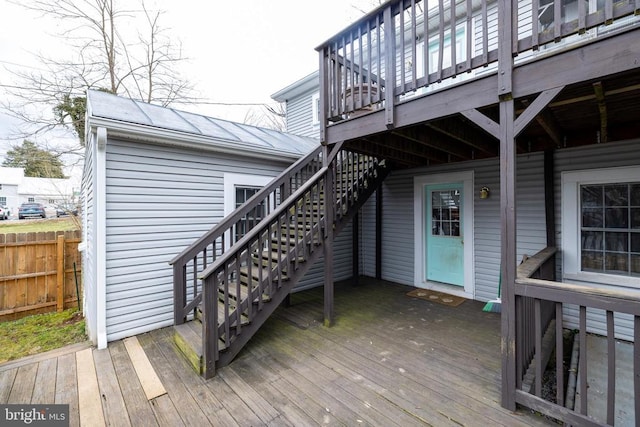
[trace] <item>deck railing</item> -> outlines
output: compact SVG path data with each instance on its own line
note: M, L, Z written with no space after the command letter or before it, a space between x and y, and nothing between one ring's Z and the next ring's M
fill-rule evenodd
M635 409L635 425L640 425L640 341L640 294L608 288L561 283L550 280L553 276L555 267L555 248L547 248L521 264L515 286L516 304L516 318L519 334L516 340L516 365L517 369L516 402L572 425L613 425L616 412L616 394L620 392L616 387L616 369L620 369L616 362L615 314L623 314L632 317L633 338L633 370L628 375L633 377L633 390ZM606 318L607 362L606 411L599 420L588 414L588 392L595 393L593 386L589 392L587 334L588 330L587 309L604 311ZM565 352L563 334L567 326L563 318L568 306L578 305L579 319L577 329L579 363L577 369L577 382L579 386L579 410L575 410L570 399L566 395L563 356ZM550 352L545 343L545 333L550 323L555 333L555 343L551 342L551 349L555 351L555 371L556 391L555 402L544 398L542 392L542 378ZM533 383L526 387L526 377L528 372L535 376ZM631 412L633 408L622 408L627 412Z
M326 123L354 117L354 112L383 108L391 111L394 105L403 100L402 95L425 93L432 85L464 75L472 76L475 71L498 61L498 26L499 0L402 0L386 3L350 26L317 48L320 53L321 115ZM640 0L604 0L596 2L581 0L522 0L513 4L513 55L544 49L573 35L584 35L578 42L586 42L594 37L587 31L602 25L609 25L629 15L640 13Z

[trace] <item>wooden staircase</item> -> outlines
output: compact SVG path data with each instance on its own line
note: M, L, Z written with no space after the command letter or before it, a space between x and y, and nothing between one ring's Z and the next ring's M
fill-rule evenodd
M229 364L246 343L287 296L323 252L322 245L332 245L333 239L381 183L390 171L385 162L369 156L343 150L337 145L331 148L320 147L297 162L171 261L174 273L174 301L175 341L195 369L206 378L213 377L216 369ZM246 231L245 235L239 235L238 230Z

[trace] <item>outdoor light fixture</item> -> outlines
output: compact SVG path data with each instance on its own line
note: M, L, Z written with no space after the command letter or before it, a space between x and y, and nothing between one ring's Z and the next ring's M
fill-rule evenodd
M485 187L487 186L480 188L480 199L486 199L489 197L490 191L489 187Z

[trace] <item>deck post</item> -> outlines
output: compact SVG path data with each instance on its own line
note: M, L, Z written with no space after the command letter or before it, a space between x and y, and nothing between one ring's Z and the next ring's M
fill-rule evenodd
M510 410L516 410L515 394L516 390L516 308L515 299L516 257L516 208L515 203L516 165L515 128L515 113L512 93L513 45L513 12L511 0L500 0L498 4L498 59L498 92L500 103L500 188L501 232L502 304L501 324L502 334L501 346L502 358L502 406Z
M359 275L360 271L359 266L359 223L360 223L359 219L360 215L359 212L356 212L352 220L352 281L353 285L359 285Z
M546 236L547 247L556 247L555 226L555 207L554 188L555 184L554 179L554 150L546 150L544 153L544 169L545 191L545 206L546 226L547 238ZM555 281L555 274L553 279Z
M328 106L327 102L329 94L328 78L326 53L327 47L319 50L319 77L320 75L319 90L320 94L319 101L319 106L318 110L320 127L319 128L319 137L322 145L326 145L326 133Z
M385 83L386 89L384 93L385 99L385 124L388 129L394 128L395 124L395 101L394 90L396 86L396 61L395 59L396 45L395 25L392 13L393 3L390 3L385 9L383 13L384 24L385 50L386 68Z
M325 226L323 247L324 263L324 325L328 327L332 326L334 322L334 292L333 269L333 253L334 221L334 206L336 198L334 192L334 178L335 168L332 166L336 163L329 161L329 152L328 147L324 145L323 161L328 168L325 178L324 198L325 216Z
M375 275L376 279L381 280L382 278L382 186L380 185L376 190L376 198L375 235Z

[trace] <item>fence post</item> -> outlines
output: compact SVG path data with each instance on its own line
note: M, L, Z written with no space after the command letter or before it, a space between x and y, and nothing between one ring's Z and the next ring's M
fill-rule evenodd
M60 312L64 310L64 286L65 282L64 278L65 274L64 267L65 267L64 250L65 241L64 234L59 234L57 237L57 300L56 298L57 306L57 311Z

